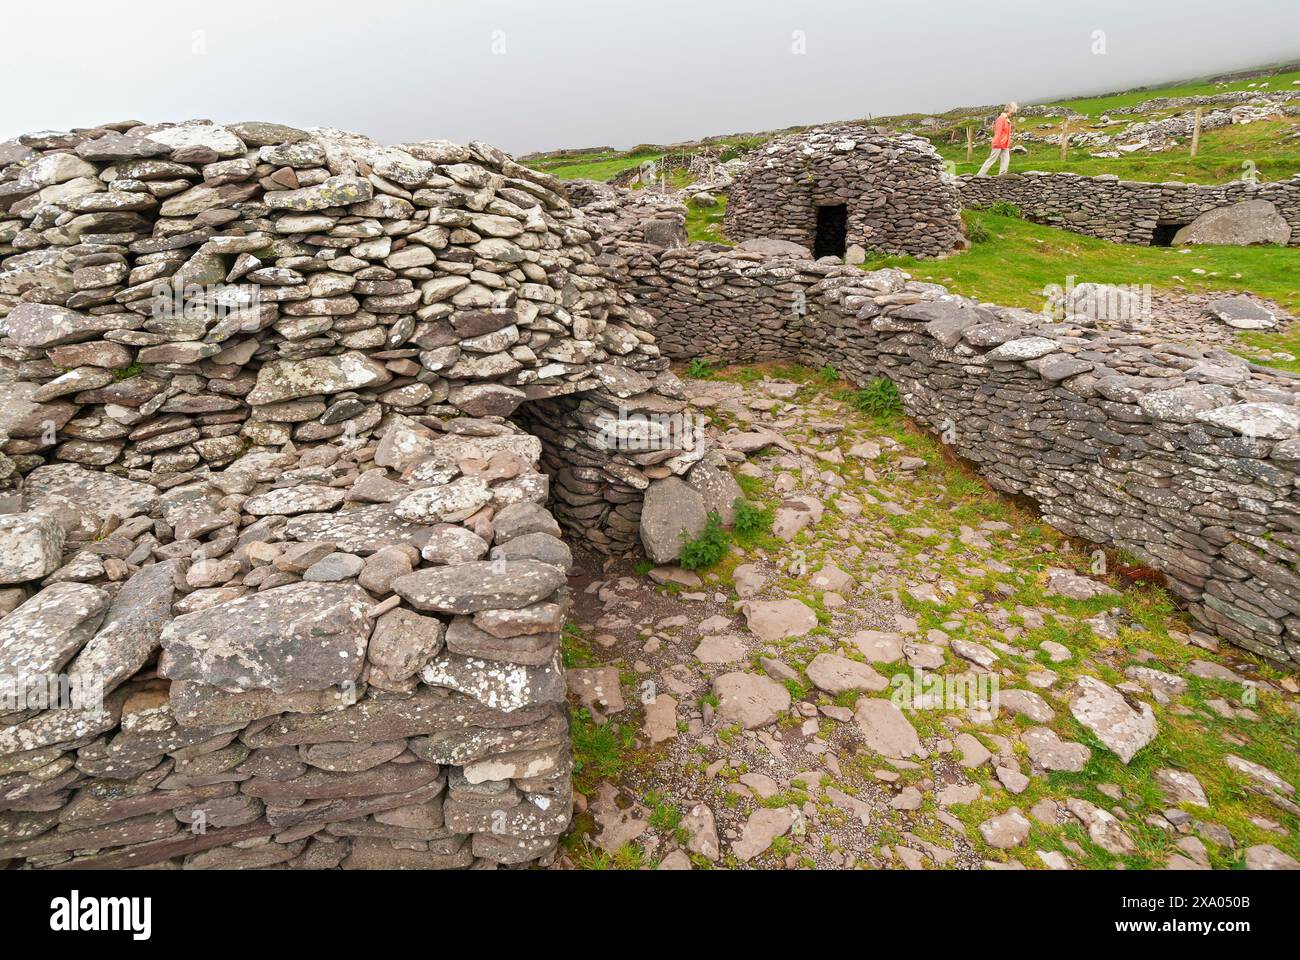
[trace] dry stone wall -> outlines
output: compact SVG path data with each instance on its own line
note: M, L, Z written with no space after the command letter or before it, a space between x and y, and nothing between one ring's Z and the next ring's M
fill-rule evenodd
M548 501L571 533L606 548L623 544L637 513L623 502L650 479L639 467L684 474L703 452L661 444L651 465L601 441L600 409L657 410L680 403L681 387L654 345L649 317L607 280L592 222L571 206L554 178L523 168L492 146L429 141L385 147L344 131L200 122L35 133L0 146L0 671L0 861L32 867L440 867L527 863L551 858L571 812L569 736L559 649L571 557ZM573 413L547 444L517 424L547 422L551 403ZM599 486L601 511L563 494ZM48 677L77 696L41 699Z
M845 205L847 220L845 242L864 251L932 257L947 256L964 241L960 215L961 204L951 179L946 176L943 160L926 139L848 123L818 128L771 142L755 150L730 186L725 221L727 236L733 239L775 238L814 248L818 206Z
M1264 200L1272 203L1291 228L1290 245L1300 245L1300 177L1274 182L1235 181L1220 185L1124 181L1110 175L1091 177L1065 173L1031 173L998 177L963 176L957 180L963 206L980 208L1002 200L1017 205L1029 220L1108 240L1139 245L1151 245L1157 226L1164 224L1188 224L1204 213L1246 201Z
M1254 366L1225 351L1166 342L1157 337L1100 330L1085 321L1048 324L1034 312L979 304L892 270L869 272L818 262L706 248L664 249L623 241L607 246L606 268L657 318L657 341L668 356L734 362L795 359L817 366L830 365L859 385L880 374L895 381L908 414L936 432L998 489L1034 499L1046 520L1069 535L1132 552L1159 570L1202 626L1279 663L1300 665L1300 381Z

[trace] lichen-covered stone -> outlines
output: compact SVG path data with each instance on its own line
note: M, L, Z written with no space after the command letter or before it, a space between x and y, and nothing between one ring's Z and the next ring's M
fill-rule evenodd
M64 540L64 529L53 516L41 513L0 515L0 584L16 584L41 579L56 570L61 565Z
M356 681L361 673L372 625L369 596L356 585L298 583L233 600L198 612L178 617L163 629L159 674L175 680L193 680L233 692L263 689L284 692L315 690Z

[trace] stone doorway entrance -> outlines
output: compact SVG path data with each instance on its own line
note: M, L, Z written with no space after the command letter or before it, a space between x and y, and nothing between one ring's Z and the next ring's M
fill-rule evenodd
M846 249L847 207L843 204L816 206L817 219L814 243L814 256L818 258L825 256L844 257Z
M1176 222L1162 222L1157 223L1154 229L1151 242L1151 246L1172 246L1175 235L1188 223Z

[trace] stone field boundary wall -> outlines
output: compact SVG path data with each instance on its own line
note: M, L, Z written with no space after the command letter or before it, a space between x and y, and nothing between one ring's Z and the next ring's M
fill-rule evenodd
M1290 246L1300 246L1300 175L1285 181L1252 183L1243 179L1220 185L1127 181L1108 175L1090 177L1074 174L1033 172L995 177L962 176L956 179L963 206L978 208L1003 200L1017 205L1028 220L1107 240L1138 245L1151 245L1158 224L1188 224L1205 212L1252 200L1269 200L1291 227Z
M642 493L655 478L692 477L708 446L667 431L648 452L601 442L622 417L681 412L685 395L650 333L652 319L606 278L594 226L551 176L526 169L490 145L425 141L386 147L345 131L197 121L34 133L0 145L0 682L0 863L28 867L477 868L551 861L572 813L570 738L560 646L572 559L560 530L610 553L635 544ZM103 692L69 706L33 696L48 677Z
M1033 312L979 304L891 270L872 272L804 259L775 258L718 247L660 248L623 239L606 243L606 267L657 319L657 342L666 355L679 359L704 358L725 364L794 359L818 367L829 364L858 385L883 374L897 384L907 415L941 435L997 489L1033 499L1047 521L1067 535L1133 552L1159 571L1202 626L1275 662L1300 666L1300 381L1250 366L1232 354L1066 323L1047 325Z

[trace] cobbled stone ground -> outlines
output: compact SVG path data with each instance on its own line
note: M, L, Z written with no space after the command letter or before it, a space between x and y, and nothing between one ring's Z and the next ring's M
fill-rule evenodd
M895 414L873 416L856 409L853 390L829 371L769 366L731 369L688 383L693 404L725 447L747 446L738 435L769 430L773 443L733 463L750 502L771 509L774 526L706 571L654 568L630 558L579 557L566 649L575 722L577 815L555 868L690 868L1129 869L1295 868L1300 854L1300 689L1295 678L1191 628L1147 570L1128 558L1069 543L1026 510L991 491L944 448ZM930 673L997 686L998 715L958 696L908 704L901 695ZM729 690L754 694L740 711Z

